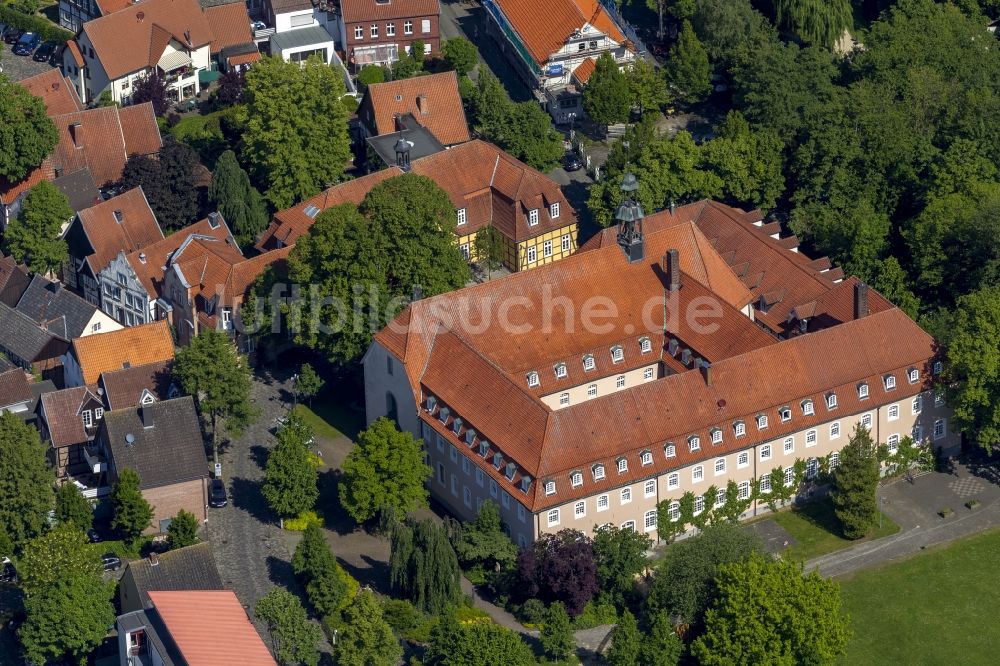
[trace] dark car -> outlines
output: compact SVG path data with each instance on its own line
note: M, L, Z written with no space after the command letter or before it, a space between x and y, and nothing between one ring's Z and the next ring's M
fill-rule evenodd
M572 153L568 153L564 158L563 162L564 168L567 172L571 172L576 171L582 168L582 164L578 156Z
M40 41L40 36L36 33L27 32L22 35L15 45L12 50L15 55L24 56L31 55L33 51L37 48Z
M39 62L44 62L50 59L50 58L54 53L57 46L57 42L51 41L47 41L42 44L35 52L32 59Z
M1 568L0 566L0 582L13 584L17 582L17 574L16 569L12 562L8 558L3 558L3 563Z
M13 27L8 27L3 34L3 41L8 44L15 44L20 38L24 34L23 30Z
M209 506L215 508L219 508L227 506L227 496L225 486L222 480L218 478L213 478L210 483L209 494Z
M120 571L122 564L121 559L114 552L108 552L102 556L103 567L105 571Z

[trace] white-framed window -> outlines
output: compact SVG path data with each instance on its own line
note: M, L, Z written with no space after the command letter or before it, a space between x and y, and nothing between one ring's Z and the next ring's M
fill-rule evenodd
M82 421L86 428L92 427L93 423L93 416L91 410L85 410L81 412Z
M645 531L651 531L656 529L657 525L657 513L654 509L646 512L644 516L644 521Z
M421 24L421 29L424 34L430 33L431 29L431 23L430 19L422 19Z
M745 500L749 498L750 494L750 485L749 481L743 481L738 484L738 498L741 500Z
M794 450L794 437L788 437L784 439L783 446L783 452L786 454L792 453Z
M923 441L923 430L921 425L917 424L913 426L911 431L911 435L914 440L919 443Z
M726 470L726 462L725 458L717 458L714 464L714 472L716 476L724 474Z
M450 458L452 463L457 463L458 459L458 453L457 449L452 445L449 449Z
M543 257L551 257L553 253L553 245L552 240L547 240L543 242Z
M370 25L370 34L371 38L377 38L378 36L378 25L374 23Z
M781 422L787 422L791 420L792 414L791 409L787 407L784 407L779 410L779 417Z
M814 414L814 406L812 400L805 400L801 403L802 407L803 415L809 416Z
M765 461L771 458L771 444L765 444L760 447L759 453L761 461Z
M462 208L457 210L457 226L462 226L466 224L467 220L466 208Z
M96 332L101 330L101 322L97 322L92 325L92 332Z
M630 487L626 487L621 489L620 494L620 504L626 504L631 502L631 491Z
M467 507L471 508L472 504L472 492L468 486L463 486L463 502Z
M869 396L869 388L867 383L862 383L857 386L858 399L867 399Z
M574 508L574 518L578 519L586 516L586 505L585 501L580 501L575 503Z
M917 395L912 399L911 408L911 414L914 415L920 414L922 410L922 395Z
M758 430L766 429L768 425L768 418L766 414L761 414L756 417L756 422Z
M556 483L550 480L545 483L545 495L548 496L554 495L556 492Z
M635 523L633 520L629 520L622 523L620 529L625 530L635 530Z
M840 425L839 421L835 421L830 424L829 429L829 437L832 441L832 439L836 439L840 437Z
M616 389L621 389L625 387L626 380L625 379L625 375L620 375L616 377Z
M536 226L539 221L538 209L530 209L528 216L528 222L529 226Z
M667 443L664 448L664 455L668 458L672 458L676 456L676 446L672 443Z
M650 381L654 379L654 367L649 367L644 369L643 376L644 381Z
M718 428L714 428L711 432L711 441L714 446L721 443L723 439L723 435L722 430Z
M670 520L674 522L680 519L680 509L679 502L675 501L671 501L668 507L668 515Z
M395 34L395 24L393 23L387 23L386 26L386 35L391 37L396 35Z
M784 485L788 486L793 484L795 479L795 470L793 466L789 466L784 469Z
M463 472L467 475L471 474L471 464L468 458L463 456L462 461L462 466Z
M898 446L900 440L900 436L897 434L892 434L887 437L887 444L890 451L895 452Z
M355 40L363 40L363 36L364 32L362 26L356 26L354 29L354 36Z
M692 468L692 482L696 483L704 480L704 468L701 464Z
M734 433L736 437L740 437L745 436L746 432L746 427L744 421L738 421L733 424Z
M547 518L547 525L551 527L560 523L560 509L553 509L548 511Z
M619 474L627 472L628 466L627 459L623 458L619 458L617 461L617 470Z
M668 490L672 490L679 487L679 473L674 472L669 474L667 478Z
M934 420L933 429L933 436L935 440L941 439L946 436L947 432L946 419L942 418Z
M650 497L655 496L656 492L656 480L647 480L644 484L644 497Z
M609 497L607 494L603 494L598 497L596 503L597 510L598 512L607 510L609 507Z
M805 443L806 447L816 446L817 440L817 431L814 429L806 432L805 439ZM839 429L839 423L838 426Z
M692 436L688 438L689 447L689 451L692 452L700 450L700 438L697 436Z
M640 461L642 466L650 465L653 461L653 457L650 451L646 450L641 452L640 457Z
M557 379L562 379L566 377L568 373L566 363L557 363L554 368L554 372Z
M829 457L829 469L832 470L839 466L839 452L832 452Z
M837 408L837 397L835 393L831 393L826 396L826 401L827 409L832 410Z
M476 470L476 481L479 486L482 487L484 486L484 474L483 470L477 467Z
M866 413L861 416L860 421L861 426L865 427L870 429L872 424L872 417L871 413Z
M743 451L738 454L737 461L737 468L744 468L748 466L749 462L749 454L747 451Z
M537 387L540 382L538 372L532 371L526 374L527 381L528 387Z
M95 421L99 420L102 418L104 411L103 407L95 407L94 412L94 417Z
M717 490L714 505L715 508L718 508L724 505L726 501L726 492L725 488L721 488Z
M910 384L914 384L918 382L919 376L919 370L915 368L911 368L908 372L908 380Z
M595 359L592 355L588 354L583 357L583 366L585 371L591 371L595 369L596 365Z
M571 249L571 238L570 234L565 234L561 236L561 252L569 252Z
M413 24L411 20L406 20L403 25L404 27L404 34L408 35L412 34L413 30Z
M698 515L704 511L705 505L705 500L703 495L697 495L694 499L694 507L693 511L694 515Z
M492 498L496 499L498 494L498 484L494 479L490 479L490 484L489 488L490 490L490 494Z
M532 263L536 262L537 258L537 246L528 246L526 253L526 259L528 263Z
M620 346L614 346L611 350L611 355L613 363L619 363L623 361L624 357L623 348Z
M651 340L647 337L640 338L640 352L643 354L650 353L652 350L652 344Z
M587 393L588 398L595 398L597 395L597 384L592 384L588 386Z
M550 205L549 213L550 211L550 217L554 219L559 218L560 214L560 202L555 202Z
M605 469L603 464L597 464L599 465L594 465L592 469L593 477L595 481L603 480L605 477Z
M560 395L559 404L562 407L570 405L570 394L567 392L565 392Z
M944 405L945 401L944 394L940 391L935 392L934 401L935 407L940 407Z
M583 483L583 477L582 472L576 471L571 474L571 486L574 488L581 486Z
M818 458L812 457L807 460L805 477L810 479L815 477L819 470Z
M765 493L771 493L771 481L770 474L766 474L761 476L759 484L760 492Z
M887 407L887 419L890 421L898 420L899 416L899 404L894 404Z
M886 391L890 391L896 389L896 379L894 375L886 375L884 378L884 386Z

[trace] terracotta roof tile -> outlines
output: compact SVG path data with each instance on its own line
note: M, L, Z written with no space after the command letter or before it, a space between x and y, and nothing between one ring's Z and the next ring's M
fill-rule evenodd
M137 187L124 193L78 213L80 221L95 253L86 258L95 274L103 270L114 257L120 252L128 253L139 250L164 238L160 228L141 188ZM121 221L119 221L116 213L120 213Z
M222 241L232 238L227 225L223 222L213 228L207 218L190 225L156 242L128 254L126 258L150 296L154 298L159 297L163 279L163 271L171 256L183 245L191 242L200 235Z
M99 7L100 7L102 15L106 15L126 8L134 4L134 0L96 0Z
M345 22L351 22L427 16L438 16L440 12L438 0L393 0L389 2L380 2L376 0L341 0L341 9Z
M61 136L51 159L57 174L68 174L83 168L89 168L96 184L100 186L119 180L128 156L126 150L117 107L101 107L58 116L52 118Z
M88 386L82 386L44 393L41 397L42 410L52 446L56 448L60 448L93 440L93 434L87 434L81 414L82 407L88 402L102 403L100 399Z
M223 663L238 664L242 666L275 666L275 662L235 594L230 590L213 591L149 591L148 596L186 663L192 666L209 666Z
M145 391L149 391L157 401L170 398L170 388L173 382L172 373L172 361L159 361L153 363L101 373L98 383L104 392L104 400L109 410L128 408L138 406Z
M7 204L13 203L19 197L37 184L45 180L50 181L54 180L55 174L52 163L50 159L46 159L41 166L28 174L25 178L20 181L15 183L11 183L4 177L0 177L0 202Z
M610 17L597 0L551 0L545 4L544 20L540 20L537 0L496 0L496 4L506 17L538 65L544 65L552 54L560 49L574 32L589 23L619 43L624 43L625 38Z
M79 67L85 66L85 60L78 45L75 40L69 40L67 43L67 49L72 56L75 64Z
M31 400L33 395L25 373L21 368L13 368L0 373L0 414L4 407Z
M254 53L232 55L228 59L229 64L232 66L251 63L259 61L261 59L261 55L258 51Z
M591 57L586 59L574 70L573 75L580 84L585 85L596 69L596 59Z
M246 44L253 44L253 37L250 27L250 22L245 2L232 2L230 3L205 8L204 12L213 36L211 49L212 53L217 53L227 47Z
M125 143L126 152L128 156L141 155L147 155L159 152L162 146L162 140L151 103L132 105L119 109L119 117Z
M443 145L462 143L470 139L462 101L459 94L456 73L451 71L431 75L369 85L361 104L362 109L372 108L375 132L380 135L397 131L395 119L397 115L412 114L418 123L432 132Z
M146 324L75 339L72 342L72 351L82 370L85 384L95 384L103 373L121 369L128 366L136 366L173 360L174 354L174 345L169 326L166 321L157 321Z
M20 81L19 83L34 95L41 98L46 106L48 115L52 116L79 111L83 108L74 86L68 79L64 78L58 69L52 69Z

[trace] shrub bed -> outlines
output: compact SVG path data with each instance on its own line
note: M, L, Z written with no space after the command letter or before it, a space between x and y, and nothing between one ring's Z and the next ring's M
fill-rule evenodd
M38 33L42 40L64 43L73 38L73 33L55 25L46 19L40 17L27 15L6 6L0 6L0 23L23 30Z

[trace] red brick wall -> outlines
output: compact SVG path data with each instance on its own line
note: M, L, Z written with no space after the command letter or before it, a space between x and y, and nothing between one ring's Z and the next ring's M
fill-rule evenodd
M347 24L345 32L346 43L345 48L349 58L353 48L360 48L380 44L398 44L401 52L413 42L419 40L431 45L432 52L440 51L439 15L389 20L367 21ZM404 34L403 25L406 20L413 21L413 34L408 35ZM375 22L379 27L379 37L374 39L370 37L370 25ZM396 29L395 36L390 37L386 35L386 23L394 23ZM354 35L356 26L363 27L364 40L355 40ZM430 19L430 32L426 33L421 32L423 19Z
M154 516L151 527L146 530L147 535L159 533L160 520L173 518L181 508L192 513L202 522L207 518L207 506L206 483L204 479L200 479L172 485L143 490L143 496L154 508Z

